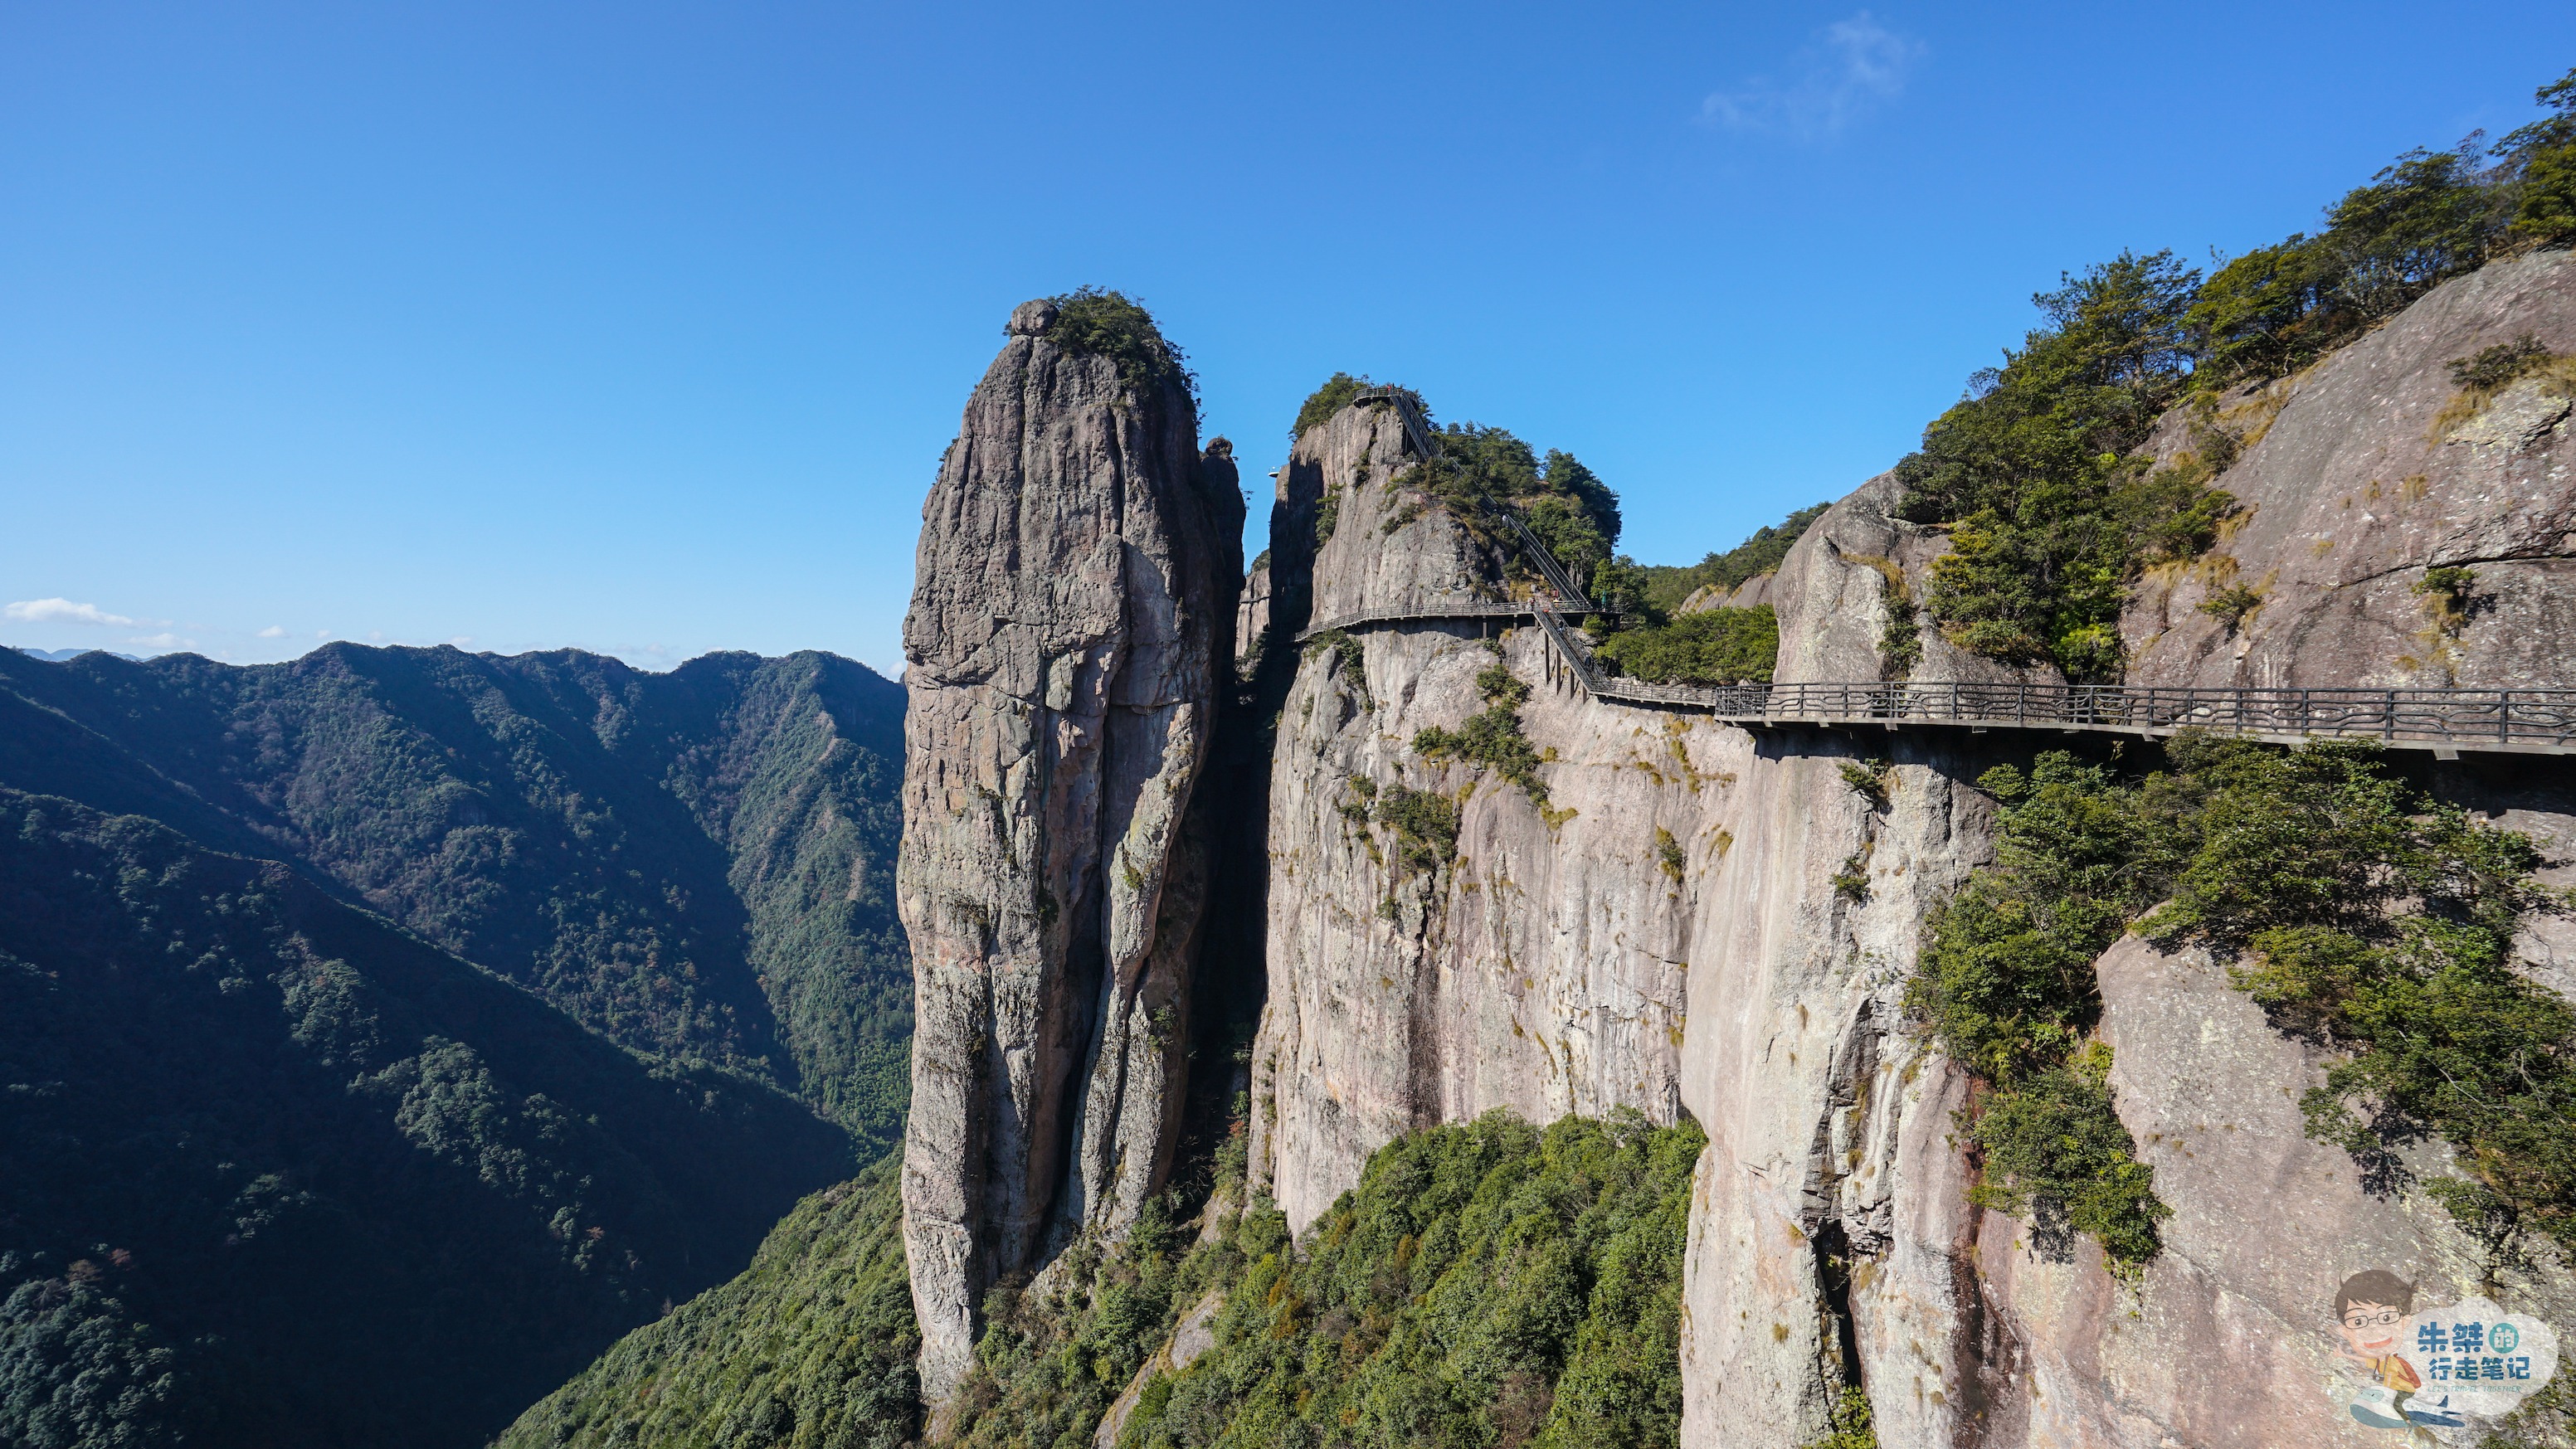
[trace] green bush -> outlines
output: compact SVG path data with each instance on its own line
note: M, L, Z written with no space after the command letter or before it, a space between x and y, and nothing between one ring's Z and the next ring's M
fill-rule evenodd
M1593 654L1596 663L1608 666L1608 672L1647 681L1713 685L1771 681L1780 641L1775 608L1763 604L1742 608L1720 608L1685 614L1664 625L1647 625L1610 634Z
M2564 77L2536 91L2534 100L2553 114L2513 131L2493 149L2501 172L2509 179L2511 200L2509 230L2516 239L2555 247L2576 243L2576 68Z
M1984 1199L2096 1234L2117 1263L2133 1266L2154 1248L2152 1181L2110 1108L2107 1050L2089 1037L2100 1011L2092 962L2131 925L2160 941L2196 940L2239 962L2234 978L2284 1026L2348 1051L2304 1102L2311 1133L2377 1163L2408 1136L2439 1132L2457 1147L2468 1176L2433 1188L2463 1221L2492 1232L2525 1227L2576 1242L2576 1015L2511 969L2508 946L2524 915L2558 901L2530 881L2536 855L2527 838L2471 822L2458 809L2425 799L2383 770L2371 745L2322 741L2295 751L2184 735L2169 748L2171 769L2126 782L2059 752L2039 755L2029 775L2003 766L1980 781L2000 799L1998 858L1934 915L1909 1000L1951 1054L1993 1087L1969 1130L1985 1161Z
M1875 1431L1872 1410L1865 1392L1857 1387L1846 1386L1841 1392L1829 1416L1828 1434L1805 1445L1801 1449L1879 1449L1879 1441Z
M2155 1249L2155 1221L2166 1213L2106 1090L2107 1050L2085 1043L2100 1010L2092 963L2149 904L2181 852L2171 785L2135 790L2059 751L2038 755L2029 774L2001 765L1979 781L1999 801L1997 862L1976 872L1959 894L1932 914L1909 1000L1951 1055L1992 1086L1968 1130L1984 1161L1978 1201L2096 1235L2117 1269L2134 1272Z
M1644 566L1647 587L1639 599L1646 607L1669 615L1702 586L1731 590L1759 574L1777 571L1795 541L1832 505L1823 502L1790 514L1781 524L1763 527L1726 553L1710 552L1698 564L1686 566Z
M1920 450L1898 463L1905 516L1920 522L1952 522L1951 550L1933 565L1925 602L1954 645L2017 666L2054 664L2075 679L2117 678L2119 668L2114 628L2131 577L2156 551L2147 529L2177 513L2223 514L2228 503L2195 481L2151 473L2131 456L2162 411L2180 397L2190 377L2185 318L2199 276L2167 254L2124 255L2033 299L2048 319L2000 369L1980 376L1975 393L1928 427Z
M1454 423L1438 434L1438 453L1405 475L1405 483L1441 504L1473 537L1504 553L1515 576L1535 577L1499 510L1516 509L1529 529L1576 581L1588 585L1595 571L1611 561L1622 526L1617 496L1599 478L1570 454L1551 450L1542 461L1529 445L1504 429Z
M1175 384L1196 400L1196 380L1186 366L1183 352L1163 336L1150 313L1139 302L1115 290L1084 286L1050 299L1059 311L1043 336L1066 352L1106 356L1116 364L1122 380L1139 389Z
M1089 1237L1073 1245L1047 1275L1045 1287L998 1288L989 1298L975 1366L958 1391L959 1425L948 1443L958 1449L1014 1449L1021 1445L1087 1444L1109 1405L1172 1332L1178 1318L1211 1289L1221 1289L1241 1278L1247 1248L1271 1252L1284 1235L1284 1222L1264 1204L1242 1215L1219 1210L1218 1231L1203 1242L1174 1219L1169 1197L1154 1200L1124 1238L1111 1245Z
M1997 1088L1983 1100L1968 1136L1982 1156L1984 1173L1970 1197L1976 1205L2036 1219L2042 1229L2081 1232L2097 1238L2114 1266L2134 1269L2158 1250L2156 1223L2171 1212L2153 1193L2152 1170L2135 1160L2135 1143L2115 1113L2106 1080L2110 1059L2109 1049L2096 1041L2065 1063Z
M2454 385L2464 390L2495 391L2547 363L2553 354L2534 334L2526 333L2511 341L2490 346L2469 357L2451 360L2449 369Z
M1250 1265L1215 1321L1216 1344L1189 1369L1146 1395L1119 1441L1123 1449L1350 1445L1437 1449L1534 1444L1554 1449L1657 1449L1677 1443L1680 1406L1679 1303L1691 1173L1704 1138L1694 1125L1655 1129L1631 1113L1606 1121L1567 1117L1541 1131L1499 1111L1471 1123L1401 1137L1372 1157L1360 1183L1312 1226L1305 1244L1244 1253Z
M1313 428L1327 422L1363 390L1372 385L1369 379L1337 371L1305 399L1300 408L1290 433L1292 446Z
M2231 636L2241 628L2244 620L2264 602L2259 592L2239 583L2213 594L2198 606L2198 611L2219 620Z
M1535 804L1546 807L1549 792L1537 772L1541 759L1523 731L1518 711L1531 692L1528 685L1514 676L1506 665L1498 661L1479 672L1476 683L1488 707L1464 721L1455 732L1435 726L1418 731L1411 745L1417 753L1435 762L1454 759L1491 769L1522 789Z
M1328 677L1338 677L1356 696L1364 713L1374 707L1366 680L1364 647L1358 637L1335 628L1316 635L1306 645L1304 657L1310 660L1323 659L1328 661Z
M1397 783L1378 793L1371 819L1395 832L1399 861L1409 870L1422 874L1436 873L1454 858L1459 825L1459 812L1456 803L1438 792L1414 790Z

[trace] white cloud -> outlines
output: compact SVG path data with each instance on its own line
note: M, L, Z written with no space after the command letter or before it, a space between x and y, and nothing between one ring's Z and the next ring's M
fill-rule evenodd
M264 639L286 638L287 632L283 627L273 625L259 630L256 637Z
M125 642L133 645L164 650L194 649L196 642L165 631L152 635L132 637Z
M35 623L73 623L89 625L121 627L139 627L142 621L100 610L96 605L57 598L13 602L0 609L0 614L13 621Z
M1825 28L1821 47L1811 47L1798 57L1798 75L1786 82L1756 75L1733 89L1710 93L1702 102L1701 121L1730 130L1779 135L1810 141L1833 137L1902 93L1908 72L1926 49L1922 43L1888 30L1865 10Z

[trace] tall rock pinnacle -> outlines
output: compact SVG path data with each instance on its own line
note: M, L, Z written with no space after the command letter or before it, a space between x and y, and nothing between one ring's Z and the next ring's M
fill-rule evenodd
M1221 447L1200 456L1188 379L1144 312L1114 294L1087 293L1018 307L1005 346L973 393L926 505L905 642L909 696L899 903L916 969L916 1032L902 1196L925 1395L937 1414L971 1365L978 1305L993 1283L1035 1269L1079 1230L1122 1231L1167 1174L1180 1111L1191 968L1205 885L1188 811L1229 673L1243 506Z

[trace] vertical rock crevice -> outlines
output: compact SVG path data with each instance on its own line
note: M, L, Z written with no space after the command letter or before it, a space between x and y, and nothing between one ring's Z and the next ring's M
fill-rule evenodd
M908 619L905 820L897 896L915 956L917 1029L904 1175L905 1235L922 1341L923 1392L937 1411L970 1366L980 1300L995 1283L1031 1272L1079 1230L1123 1231L1169 1171L1186 1071L1191 982L1208 881L1191 804L1222 706L1239 580L1241 507L1230 461L1200 454L1187 378L1059 342L1055 304L1032 301L1013 312L1007 343L975 391L927 502Z

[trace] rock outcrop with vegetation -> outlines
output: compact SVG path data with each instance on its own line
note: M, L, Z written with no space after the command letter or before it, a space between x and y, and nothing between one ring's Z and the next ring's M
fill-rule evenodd
M2238 505L2214 548L2190 563L2151 571L2121 616L2132 682L2152 685L2561 687L2576 652L2576 474L2576 256L2557 250L2500 262L2443 286L2378 329L2287 378L2242 384L2171 420L2155 442L2169 458L2190 451L2194 430L2225 429L2234 459L2215 480Z
M1114 293L1083 292L1018 308L1005 346L972 396L927 503L906 641L909 697L900 904L916 967L916 1028L903 1200L926 1395L943 1409L971 1366L985 1293L1036 1270L1084 1229L1119 1233L1163 1185L1181 1121L1208 823L1191 805L1230 672L1243 506L1220 448L1202 458L1188 374L1141 308Z

